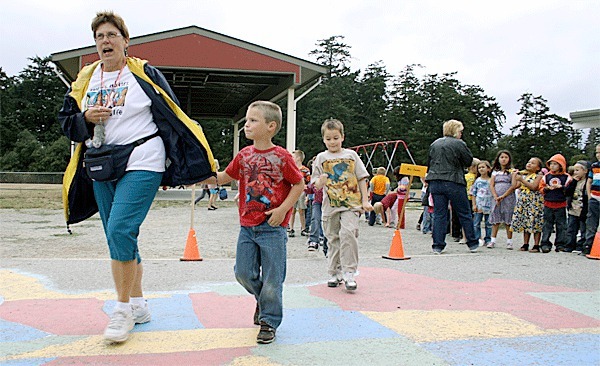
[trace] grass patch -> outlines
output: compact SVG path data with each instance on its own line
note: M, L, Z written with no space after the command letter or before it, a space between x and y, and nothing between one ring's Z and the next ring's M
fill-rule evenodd
M62 209L62 191L59 189L0 189L0 209L30 209L34 208L53 209Z

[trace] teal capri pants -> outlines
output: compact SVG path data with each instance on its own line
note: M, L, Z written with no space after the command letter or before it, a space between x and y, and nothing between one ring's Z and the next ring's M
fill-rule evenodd
M113 182L93 182L94 193L109 248L111 259L126 262L136 259L138 263L142 261L138 249L138 240L139 230L150 208L161 182L163 173L148 171L137 170L126 172L122 178Z

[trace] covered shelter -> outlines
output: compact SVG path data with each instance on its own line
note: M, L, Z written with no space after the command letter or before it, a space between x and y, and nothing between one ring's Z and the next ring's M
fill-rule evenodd
M239 151L240 124L243 120L248 105L255 100L267 100L275 102L287 97L286 148L291 151L296 148L296 102L321 83L321 76L326 73L326 67L238 39L195 26L166 31L130 38L128 54L148 61L163 73L181 104L182 109L192 118L197 120L217 118L230 119L234 125L233 155ZM70 82L76 79L77 74L82 67L99 59L95 45L51 54L51 59L57 67L59 75ZM303 94L295 96L299 89Z
M573 124L573 127L577 129L590 128L600 128L600 109L594 109L590 110L576 111L570 113L570 118Z

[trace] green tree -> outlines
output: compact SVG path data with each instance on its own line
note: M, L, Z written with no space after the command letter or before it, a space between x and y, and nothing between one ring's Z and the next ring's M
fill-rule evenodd
M584 145L584 153L588 161L595 161L595 148L600 142L600 128L590 128L589 134L587 136L586 141Z
M13 149L3 156L0 160L1 165L3 170L10 171L32 171L31 169L35 163L35 159L39 156L39 151L41 148L41 144L36 140L34 135L29 130L22 130L18 135Z
M10 77L0 68L0 156L4 156L12 150L17 139L18 134L22 129L19 125L14 112L16 108L14 107L15 97L15 92L14 92L16 81L14 77Z
M426 164L429 145L436 139L442 136L442 122L452 119L460 120L464 124L465 130L463 138L475 156L486 158L491 154L492 147L501 136L500 129L504 121L504 113L493 97L488 96L481 87L473 85L464 85L456 77L456 72L441 75L433 74L426 75L420 78L415 75L415 69L423 67L419 65L408 65L393 82L390 111L388 115L389 127L389 136L395 139L402 139L407 143L415 159L418 164Z
M67 88L54 73L49 56L42 58L36 56L29 59L32 62L18 75L19 83L15 90L15 95L16 101L15 105L17 118L21 123L22 128L26 128L33 133L37 140L45 144L49 144L53 142L63 135L59 125L56 121L56 117L62 103Z
M324 149L320 129L324 120L328 118L335 118L341 120L346 126L346 132L345 146L350 146L359 140L357 131L362 129L355 124L357 112L355 108L358 72L350 72L350 47L343 42L343 36L334 36L323 40L319 40L316 44L317 48L309 53L321 64L329 70L322 84L305 97L297 106L297 147L305 152L307 160Z
M581 133L573 128L570 121L563 117L551 113L546 100L541 96L534 96L530 93L525 93L517 100L522 103L518 114L520 118L519 122L510 129L513 137L510 149L513 156L513 162L516 167L524 167L526 163L532 156L536 156L545 161L554 154L561 153L569 161L570 157L582 153L578 146L581 140Z

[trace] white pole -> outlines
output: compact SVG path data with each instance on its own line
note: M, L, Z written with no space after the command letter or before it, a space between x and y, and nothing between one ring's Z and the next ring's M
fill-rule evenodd
M193 184L192 186L191 201L191 214L190 229L193 229L194 227L194 220L195 202L195 192L196 184Z

